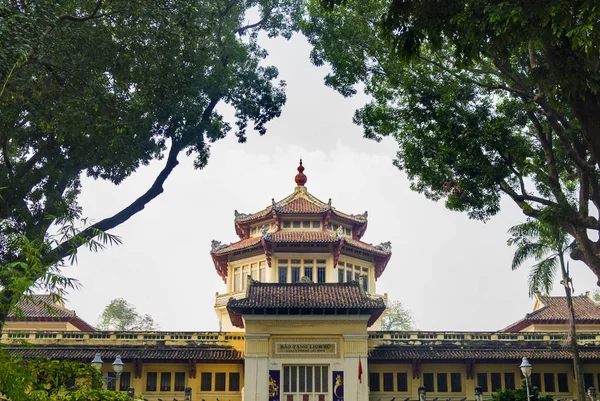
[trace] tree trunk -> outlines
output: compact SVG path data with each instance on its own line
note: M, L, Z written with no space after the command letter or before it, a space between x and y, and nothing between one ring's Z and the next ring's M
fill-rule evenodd
M570 350L573 358L574 380L577 399L584 401L586 400L586 391L581 368L581 361L579 356L579 352L577 340L576 323L576 317L573 303L571 287L570 286L570 277L565 265L563 254L559 252L559 257L561 268L563 284L565 291L569 312L569 327L568 334Z

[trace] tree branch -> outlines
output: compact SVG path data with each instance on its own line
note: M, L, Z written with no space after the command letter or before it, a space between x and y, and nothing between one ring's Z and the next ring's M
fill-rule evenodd
M177 159L180 152L185 148L185 144L178 143L172 138L172 145L165 165L150 188L142 195L129 205L111 217L106 218L87 228L70 240L64 241L42 258L47 266L58 262L64 258L75 253L80 246L98 235L99 232L105 232L123 223L136 214L144 209L147 204L161 194L164 190L163 185L173 170L179 163ZM212 114L221 97L216 95L211 101L202 114L201 124L205 127L209 124Z
M258 22L244 26L240 28L235 30L234 33L239 34L241 34L248 30L258 27L264 23L268 18L270 18L272 12L274 8L274 4L271 5L271 6L266 12L263 17Z
M76 252L78 247L86 241L95 237L98 232L105 232L123 223L136 214L144 209L147 204L161 194L164 190L163 185L166 180L175 167L179 164L177 157L183 148L178 143L173 142L165 165L150 188L142 195L129 205L117 213L112 216L102 220L85 229L75 237L62 243L55 248L44 257L44 265L51 265Z
M84 22L93 19L97 18L101 18L106 15L104 14L98 14L98 13L102 6L102 1L104 0L98 0L96 7L93 12L89 16L83 17L77 17L69 15L64 15L59 17L59 20L66 20L78 22Z

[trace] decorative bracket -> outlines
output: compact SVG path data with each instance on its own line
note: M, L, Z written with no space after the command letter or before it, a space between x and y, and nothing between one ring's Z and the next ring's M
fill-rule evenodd
M470 359L466 361L466 376L467 380L473 379L474 377L475 365L473 360L471 359Z
M197 368L197 363L196 359L190 359L189 362L189 377L193 379L194 378L196 378Z
M281 219L279 215L279 214L274 211L273 210L272 216L276 224L276 230L273 232L277 232L280 231L281 225Z
M134 364L134 378L141 378L142 376L142 364L140 360L141 359L135 359Z
M333 214L332 214L331 210L328 210L326 214L323 217L323 230L324 232L327 228L327 225L329 221L332 217Z
M271 267L271 263L272 249L271 244L264 236L262 237L261 238L261 243L263 247L267 262L268 266Z
M341 237L338 242L334 243L333 246L333 264L334 268L337 268L338 262L340 255L344 242L344 238L342 237Z
M413 379L419 379L420 377L420 365L421 363L419 359L413 359L412 362L412 369Z

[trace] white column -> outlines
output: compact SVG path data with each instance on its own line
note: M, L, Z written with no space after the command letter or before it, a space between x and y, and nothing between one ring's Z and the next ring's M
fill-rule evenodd
M268 401L268 372L269 368L268 364L269 360L269 334L253 334L245 333L246 342L245 346L246 350L245 359L243 401Z

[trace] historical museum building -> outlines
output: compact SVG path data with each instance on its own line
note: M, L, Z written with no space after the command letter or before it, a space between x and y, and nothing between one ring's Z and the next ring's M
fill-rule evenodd
M62 304L56 305L47 296L35 296L19 305L22 313L11 315L1 338L12 352L27 358L43 357L91 362L98 353L104 362L102 369L111 379L107 388L122 391L130 389L150 401L176 400L215 401L397 401L419 400L419 388L424 388L427 400L475 400L475 388L480 386L484 399L497 390L518 387L522 378L518 365L525 356L534 366L530 381L543 392L562 400L573 400L575 391L570 353L564 345L567 320L566 299L561 297L538 297L533 312L506 328L495 332L400 332L378 331L386 308L386 295L377 295L376 282L384 273L392 254L389 242L374 246L362 240L367 228L367 214L349 214L338 210L329 202L323 202L308 192L301 161L292 194L253 214L235 213L235 231L240 240L229 245L213 241L211 255L217 274L224 280L226 291L216 296L215 307L220 323L219 332L104 332L95 330ZM600 307L587 295L574 297L586 388L600 385ZM117 356L123 361L123 372L117 376L111 365ZM23 339L31 343L33 347L22 346Z

